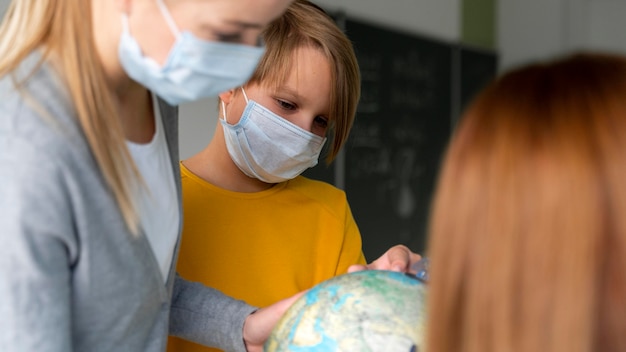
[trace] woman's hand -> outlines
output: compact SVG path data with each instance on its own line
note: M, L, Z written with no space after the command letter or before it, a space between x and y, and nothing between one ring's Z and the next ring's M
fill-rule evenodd
M400 272L405 272L415 274L414 264L418 262L422 257L418 254L414 253L407 247L403 245L397 245L392 247L379 258L367 265L353 265L348 268L348 272L354 272L364 270L388 270Z
M267 307L259 309L247 317L243 327L243 336L245 345L248 352L262 352L264 344L274 327L290 306L307 291L303 291L293 296L277 302Z

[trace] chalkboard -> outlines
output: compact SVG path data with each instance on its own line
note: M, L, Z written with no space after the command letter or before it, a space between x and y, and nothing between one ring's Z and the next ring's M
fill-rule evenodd
M426 226L431 197L441 157L450 135L452 115L452 64L453 46L447 43L384 28L348 18L345 22L345 29L355 48L362 76L362 93L354 126L345 147L345 188L353 214L362 234L364 252L368 260L375 259L392 245L403 243L418 253L424 251Z

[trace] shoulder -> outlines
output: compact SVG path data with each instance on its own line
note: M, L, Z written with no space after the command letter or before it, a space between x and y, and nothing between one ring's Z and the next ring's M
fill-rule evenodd
M321 181L311 179L301 175L288 181L287 189L300 194L305 197L325 203L335 204L340 203L340 204L347 203L346 195L344 191L328 183Z
M38 55L33 54L16 70L10 74L0 78L0 134L3 146L0 150L0 158L4 160L11 159L19 159L25 162L31 161L43 162L50 160L60 161L67 160L70 155L79 152L88 152L84 138L76 119L74 110L64 85L59 77L51 66L45 62L41 63ZM24 82L17 86L16 82Z
M61 185L68 185L76 177L82 177L88 169L95 170L95 165L88 147L75 118L75 114L63 84L53 69L46 62L40 63L38 56L33 54L12 74L0 78L0 162L5 172L0 173L3 190L10 186L23 192L22 197L38 192L45 194L44 190L61 197ZM15 80L24 82L16 87Z

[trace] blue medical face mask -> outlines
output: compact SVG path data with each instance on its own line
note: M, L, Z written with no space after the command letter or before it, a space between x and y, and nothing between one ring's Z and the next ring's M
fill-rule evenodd
M162 0L156 0L162 14L176 39L164 65L160 66L156 61L148 57L144 56L138 43L130 33L127 14L122 14L123 29L118 50L118 54L123 68L130 77L150 90L170 104L174 105L213 96L243 84L250 78L264 52L264 47L256 47L240 44L224 43L201 40L189 32L180 32Z
M233 161L244 174L267 183L277 183L292 179L299 175L308 168L317 165L319 156L326 139L299 127L252 100L248 99L242 87L242 89L247 105L238 123L233 125L229 124L226 120L226 110L223 101L222 106L224 114L224 119L220 119L224 132L225 142L230 156Z

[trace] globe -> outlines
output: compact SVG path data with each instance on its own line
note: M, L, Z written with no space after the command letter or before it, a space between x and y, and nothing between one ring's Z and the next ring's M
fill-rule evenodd
M322 351L379 352L417 352L423 347L425 314L426 284L414 276L398 272L375 270L369 270L341 275L320 283L312 288L292 305L274 328L264 347L266 352L285 351Z

